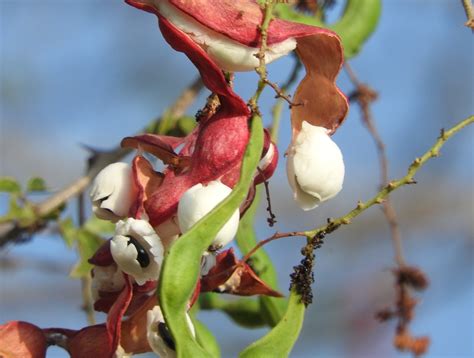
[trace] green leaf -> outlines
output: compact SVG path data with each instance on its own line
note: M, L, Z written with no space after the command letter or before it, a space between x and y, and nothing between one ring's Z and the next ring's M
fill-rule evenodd
M290 294L288 306L285 314L280 322L266 335L250 345L238 356L241 358L278 357L287 357L291 351L298 337L301 330L304 318L305 306L300 300L300 296L296 292L292 290Z
M288 303L288 298L280 298L265 296L260 296L259 298L260 306L260 310L262 317L269 326L274 327L281 319L284 313Z
M76 230L77 238L77 248L79 256L79 260L78 261L70 272L70 276L75 278L79 278L84 277L90 275L90 272L93 267L88 261L88 260L97 250L104 242L99 236L88 231L84 228Z
M254 229L254 222L257 209L259 205L259 199L262 193L261 188L258 188L257 194L253 203L239 223L239 227L236 238L237 245L244 255L257 245L257 238ZM255 270L258 276L272 288L278 291L278 283L277 274L273 264L270 258L262 247L251 257L252 262L252 266ZM270 297L266 296L259 296L262 317L268 325L273 327L281 320L287 304L287 300L283 298Z
M90 232L95 234L98 235L111 235L114 233L115 229L115 225L111 222L106 220L102 220L94 216L92 216L92 217L88 219L86 223L84 224L84 228Z
M348 0L342 16L335 24L329 25L325 24L318 18L308 15L296 12L291 5L283 4L276 4L275 9L277 17L282 19L330 29L336 32L341 38L343 45L345 58L348 59L357 55L365 41L369 38L376 28L381 12L381 0Z
M45 181L42 178L38 177L32 177L34 178L30 178L27 184L27 189L25 189L29 192L42 191L46 191L47 189Z
M71 218L67 218L58 222L60 232L63 239L67 246L70 248L72 247L77 238L77 232L76 234L77 229L74 224Z
M23 208L18 204L18 197L16 194L12 194L9 198L9 208L7 213L5 217L5 220L17 220L22 216L22 212Z
M201 322L197 318L191 317L196 333L196 339L199 344L209 353L211 357L216 358L221 357L220 349L217 341L210 330Z
M202 310L209 310L213 309L220 310L227 314L234 322L244 327L251 328L263 327L266 323L263 319L260 310L260 303L257 299L245 298L229 301L222 299L217 293L206 293L201 295L199 302Z
M33 224L36 220L36 214L34 210L33 206L30 202L26 202L20 201L23 203L23 207L19 205L19 193L11 193L9 200L9 204L8 211L5 215L0 218L0 223L11 221L14 220L19 227L27 227Z
M0 192L19 193L21 192L21 186L17 181L17 180L11 177L5 177L0 177Z
M70 273L70 277L79 278L88 276L93 266L87 262L88 260L105 241L97 234L88 230L85 226L81 228L77 228L74 224L71 218L68 218L59 222L60 231L64 241L70 247L77 246L77 250L79 257L77 262L72 269Z
M228 197L213 210L197 223L174 244L164 262L160 277L159 297L165 318L176 343L178 357L207 357L211 356L194 339L187 325L185 313L187 309L188 301L195 288L199 273L200 261L202 254L209 246L218 232L245 199L254 176L263 146L263 128L261 118L254 116L252 120L252 124L250 140L244 155L239 182Z
M188 134L192 132L192 131L196 126L196 120L192 117L188 116L184 116L180 118L178 122L178 126L181 130L184 133Z
M158 133L161 134L165 134L169 132L172 128L174 123L175 117L171 116L171 114L169 110L165 110L158 124Z
M51 220L56 221L61 215L66 208L67 207L67 203L65 202L57 207L57 208L51 211L42 217L43 220Z
M350 0L346 3L346 7L343 15L339 21L329 27L334 31L340 35L343 45L346 59L353 57L358 54L365 42L376 29L381 12L381 0Z

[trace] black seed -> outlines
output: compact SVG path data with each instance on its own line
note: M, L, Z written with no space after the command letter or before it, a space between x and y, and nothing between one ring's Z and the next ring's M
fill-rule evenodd
M158 332L160 336L164 341L169 348L173 350L177 350L175 348L175 343L171 334L167 326L164 322L159 322L158 325Z
M143 268L147 267L150 263L150 259L148 254L144 247L139 243L137 239L133 238L134 237L127 236L129 239L127 246L131 244L136 248L137 252L137 260L142 268Z

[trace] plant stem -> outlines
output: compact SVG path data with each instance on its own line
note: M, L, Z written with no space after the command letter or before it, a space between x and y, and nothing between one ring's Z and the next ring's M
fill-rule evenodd
M281 117L283 107L283 103L284 99L279 96L275 104L272 108L272 115L273 117L271 131L271 137L274 142L277 143ZM298 77L298 74L302 66L300 60L295 56L295 63L292 71L289 77L285 83L281 86L281 90L283 93L287 92L290 87L295 83Z
M260 97L263 90L267 84L267 75L265 59L265 53L267 49L267 39L268 35L267 31L271 21L273 19L273 15L272 11L275 3L268 0L264 2L264 15L262 23L259 29L261 37L260 36L261 42L259 52L256 56L259 60L259 66L255 69L260 78L257 87L257 89L253 96L249 100L248 104L251 109L253 113L256 113L260 115L258 107L258 100Z
M341 226L350 224L352 219L358 216L373 205L382 203L389 196L391 192L405 185L411 184L415 184L414 176L425 163L431 159L438 156L441 149L448 139L468 125L474 123L474 115L471 115L448 130L441 130L441 133L437 140L431 148L420 157L416 158L409 167L406 175L399 179L391 181L373 197L365 202L359 202L356 208L345 215L333 220L329 220L328 224L319 228L305 232L306 236L310 238L322 233L327 234L333 232Z
M304 237L302 236L307 236L306 232L298 231L293 231L295 232L291 232L279 233L277 232L270 237L263 240L259 241L257 245L253 248L245 255L241 261L244 262L248 261L252 255L262 247L268 243L272 241L277 240L282 238L299 236Z
M385 145L375 125L371 109L371 104L377 97L377 93L368 86L360 82L347 61L344 66L353 84L356 88L354 95L350 95L349 98L355 98L360 106L363 122L374 140L377 150L380 165L381 187L387 186L389 179L389 165L386 153ZM402 268L406 264L404 259L401 236L396 212L389 196L382 204L383 212L389 224L391 237L395 254L395 260L398 266Z
M86 175L79 178L64 188L60 191L34 206L37 220L27 227L20 227L17 222L10 221L0 224L0 247L11 241L13 241L25 231L32 233L37 228L43 228L43 226L37 226L37 222L41 221L65 203L71 198L83 192L90 183L93 177L102 169L109 164L119 160L132 151L127 148L116 147L113 150L105 152L98 152L94 151L90 162L92 163ZM202 80L199 77L194 80L181 94L167 111L168 116L175 120L183 115L196 98L203 88ZM160 121L160 119L154 119L146 128L154 127L151 125Z
M431 148L420 157L416 158L409 167L406 175L399 179L391 181L385 186L372 198L364 202L359 202L356 208L352 210L348 213L338 218L328 220L328 224L312 230L304 231L297 231L282 233L276 233L270 237L261 241L244 257L243 261L248 260L259 248L272 241L283 238L299 236L306 236L309 241L316 237L323 236L333 232L343 225L349 225L353 219L361 214L369 208L377 204L382 204L392 191L394 191L406 185L415 184L414 175L431 159L438 156L442 147L450 138L467 126L474 123L474 115L471 115L448 130L441 130L441 134Z
M467 20L465 23L465 26L469 27L473 32L474 30L474 14L473 5L471 0L461 0L463 6L466 14Z

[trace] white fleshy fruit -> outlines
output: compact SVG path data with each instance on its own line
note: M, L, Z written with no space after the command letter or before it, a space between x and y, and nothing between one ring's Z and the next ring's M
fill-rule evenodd
M163 259L164 253L163 245L160 238L156 233L151 225L146 221L129 218L123 221L119 221L116 225L116 230L115 235L111 241L110 247L113 258L120 269L124 272L132 276L140 286L151 280L153 281L158 280Z
M288 150L287 167L287 175L289 183L293 190L294 198L300 207L306 211L316 208L320 203L333 197L339 193L342 188L345 170L342 153L337 145L332 140L328 134L328 130L323 127L313 126L303 121L301 130L297 135L294 141L290 145Z
M204 49L222 70L233 72L252 71L259 66L259 60L255 55L259 53L259 48L248 47L204 26L190 16L175 7L164 0L155 0L155 4L163 16L175 26L186 34L203 49ZM295 49L297 44L295 38L289 38L279 43L273 44L268 47L265 53L265 63L267 64L287 54Z
M129 210L133 200L132 170L129 164L121 162L117 162L109 165L100 171L93 181L90 196L92 203L92 209L94 213L98 218L115 222L127 216Z
M177 356L173 339L165 323L162 312L159 306L157 305L147 312L147 339L149 344L153 351L161 358L174 358ZM192 335L195 337L195 330L191 320L188 314L186 314L187 322Z
M196 223L227 197L233 190L219 181L210 181L207 185L197 184L186 191L182 196L178 205L178 222L182 233L187 232ZM231 217L219 231L211 245L212 250L219 249L232 241L236 234L238 229L240 214L237 208Z

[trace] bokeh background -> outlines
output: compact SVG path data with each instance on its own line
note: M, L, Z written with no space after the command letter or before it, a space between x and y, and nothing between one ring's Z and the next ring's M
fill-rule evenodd
M134 133L160 114L196 76L196 70L182 54L174 53L162 39L153 16L113 0L0 0L0 126L0 174L17 177L23 182L33 175L44 177L53 192L66 185L84 172L87 154L80 144L106 149L116 146L123 137ZM474 112L474 58L473 35L463 24L466 19L459 0L386 0L377 30L351 64L361 79L380 92L379 100L372 106L376 123L387 146L391 178L401 177L411 161L430 147L442 127L447 128ZM414 334L427 334L433 340L427 357L474 357L474 290L473 129L469 127L446 145L440 158L430 161L417 176L418 184L394 192L393 201L398 212L406 259L428 273L431 283L421 297L411 329ZM392 277L393 253L386 222L379 208L372 208L348 226L331 235L317 254L314 290L315 302L309 308L302 333L292 353L293 357L394 357L405 356L392 348L394 323L379 324L374 318L375 311L391 303L394 297ZM67 277L77 255L67 248L59 236L47 232L22 245L10 246L0 252L0 322L15 319L26 320L43 327L58 326L76 329L87 324L81 308L80 283ZM283 158L271 184L273 206L278 222L276 228L281 231L312 228L320 225L329 217L340 216L376 192L379 181L379 168L373 141L362 124L357 106L353 106L349 116L334 138L344 153L346 166L345 188L337 197L314 211L303 213L294 203L286 181ZM234 357L245 346L265 333L266 329L248 330L237 327L221 313L203 312L200 317L214 332L221 344L224 357ZM287 289L292 268L300 259L301 239L285 239L266 246L278 270L282 290ZM256 76L250 72L236 76L236 91L247 99L255 89ZM292 65L292 58L285 58L271 65L268 70L273 81L283 81ZM285 110L279 145L282 153L289 143L289 119ZM270 236L274 229L267 228L263 207L257 228L260 239ZM263 114L269 119L274 94L267 90L262 103ZM345 73L339 77L339 84L347 94L353 89ZM203 104L207 93L203 93L189 112L192 116ZM65 357L63 350L50 348L48 357ZM2 195L0 209L5 212L7 197ZM340 1L331 16L336 17L344 1Z

